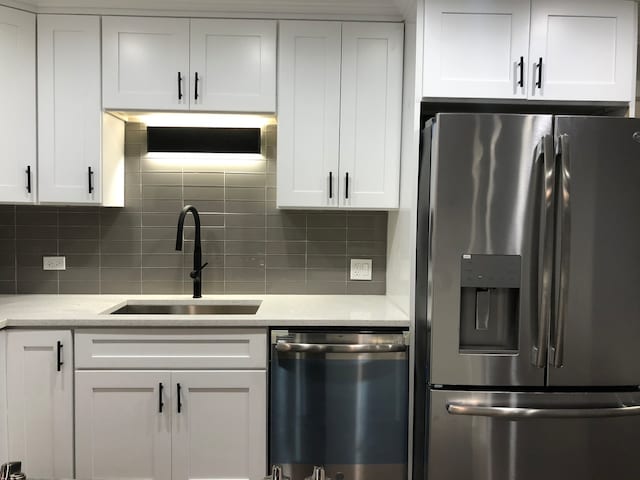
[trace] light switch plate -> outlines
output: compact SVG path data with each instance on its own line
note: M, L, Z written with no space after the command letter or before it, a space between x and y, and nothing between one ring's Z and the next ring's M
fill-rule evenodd
M43 270L66 270L66 256L43 256Z
M351 259L350 264L350 280L372 280L372 259Z

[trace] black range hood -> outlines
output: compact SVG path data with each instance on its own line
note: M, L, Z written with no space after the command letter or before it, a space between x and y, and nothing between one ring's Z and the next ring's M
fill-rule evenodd
M147 127L147 152L208 153L237 154L261 154L261 128L213 128L191 127Z

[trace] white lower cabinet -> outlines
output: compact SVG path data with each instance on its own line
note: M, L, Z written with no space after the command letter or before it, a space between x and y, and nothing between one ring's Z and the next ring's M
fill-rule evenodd
M8 460L21 460L24 464L23 470L28 478L73 478L73 383L72 340L70 331L11 331L7 332L7 382Z

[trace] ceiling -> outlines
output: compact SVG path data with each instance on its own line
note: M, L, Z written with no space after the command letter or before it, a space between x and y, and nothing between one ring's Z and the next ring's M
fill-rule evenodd
M147 15L192 16L277 18L314 18L355 20L353 19L397 21L402 20L416 0L0 0L0 4L22 8L40 13L94 13L132 15Z

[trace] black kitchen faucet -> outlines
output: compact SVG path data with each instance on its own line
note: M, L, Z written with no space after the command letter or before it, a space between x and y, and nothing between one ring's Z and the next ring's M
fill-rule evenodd
M191 205L187 205L183 207L178 220L176 243L176 250L182 250L184 222L187 213L191 212L193 216L195 224L194 266L193 267L193 271L190 272L190 276L193 280L193 298L202 298L201 277L201 272L209 263L202 264L201 239L201 227L199 215L197 209Z

